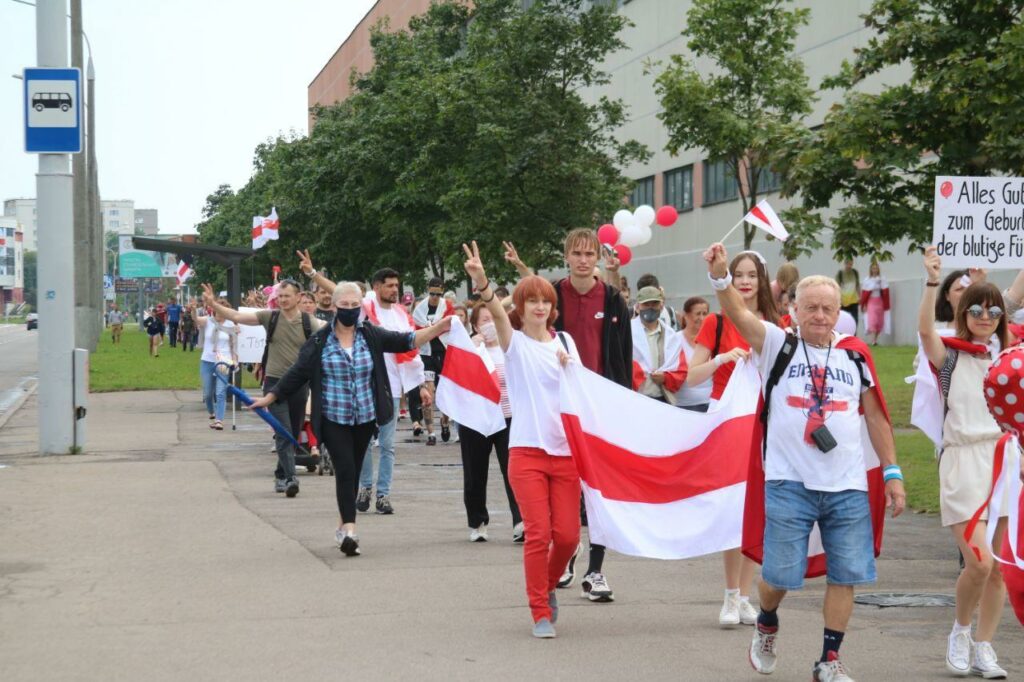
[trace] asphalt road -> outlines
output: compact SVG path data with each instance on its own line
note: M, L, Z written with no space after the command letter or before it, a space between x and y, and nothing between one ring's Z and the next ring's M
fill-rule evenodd
M23 324L0 324L0 414L4 411L6 402L18 391L17 387L25 380L36 376L38 367L37 350L38 330L27 331Z

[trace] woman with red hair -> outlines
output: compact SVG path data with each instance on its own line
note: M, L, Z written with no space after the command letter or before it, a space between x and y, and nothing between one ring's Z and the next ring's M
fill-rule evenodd
M564 568L576 549L580 531L579 502L581 491L579 478L560 419L559 394L561 367L573 359L580 362L575 344L569 335L552 331L557 314L557 297L553 285L539 276L528 276L520 281L513 292L514 314L522 329L516 330L491 286L481 261L476 242L471 247L463 245L467 258L465 268L493 318L500 345L505 354L506 385L513 418L509 438L509 479L521 512L525 529L524 564L527 595L534 623L533 637L554 638L558 610L555 589Z

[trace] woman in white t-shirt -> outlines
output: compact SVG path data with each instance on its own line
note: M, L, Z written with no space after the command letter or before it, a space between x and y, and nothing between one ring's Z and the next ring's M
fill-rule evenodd
M705 318L709 313L709 304L703 297L695 296L686 300L683 307L683 320L685 325L682 330L684 339L683 346L687 363L691 362L697 344L696 339ZM703 382L693 386L683 385L676 394L676 405L682 408L699 412L707 412L709 405L714 380L710 377Z
M510 430L509 478L523 518L525 532L524 561L527 594L534 622L533 635L540 638L554 638L558 611L555 589L564 568L576 550L580 529L579 501L581 491L579 478L560 419L559 388L563 366L573 359L580 360L571 336L552 330L557 314L556 292L548 281L538 276L524 277L513 291L514 314L521 323L521 331L514 330L500 300L493 292L474 241L472 248L463 245L467 258L465 268L493 318L501 348L504 352L507 389L513 418Z
M223 367L217 368L217 363L226 363L234 366L238 366L237 343L238 328L230 321L216 313L212 316L197 316L194 303L189 309L203 338L203 348L200 365L200 372L204 401L208 411L211 429L222 430L226 403L226 383L216 378L217 371L226 371ZM230 305L226 298L221 297L218 302L225 307Z

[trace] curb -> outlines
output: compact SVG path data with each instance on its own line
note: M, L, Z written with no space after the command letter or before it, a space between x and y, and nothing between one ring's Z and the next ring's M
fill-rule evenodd
M0 429L2 429L6 424L36 390L38 385L38 381L36 377L25 378L13 391L21 391L20 395L16 397L12 404L3 411L0 415Z

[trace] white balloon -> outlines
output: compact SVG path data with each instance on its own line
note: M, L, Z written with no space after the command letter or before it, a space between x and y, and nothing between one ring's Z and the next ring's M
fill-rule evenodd
M653 234L652 229L650 225L647 225L640 228L642 232L642 240L639 245L644 245L648 243L652 238Z
M626 227L635 223L633 215L629 210L621 209L614 214L612 223L621 233Z
M656 216L655 211L650 205L641 205L634 211L633 215L636 223L642 227L648 227L652 225Z
M621 232L619 242L631 248L641 245L644 236L643 229L634 223L630 223Z

